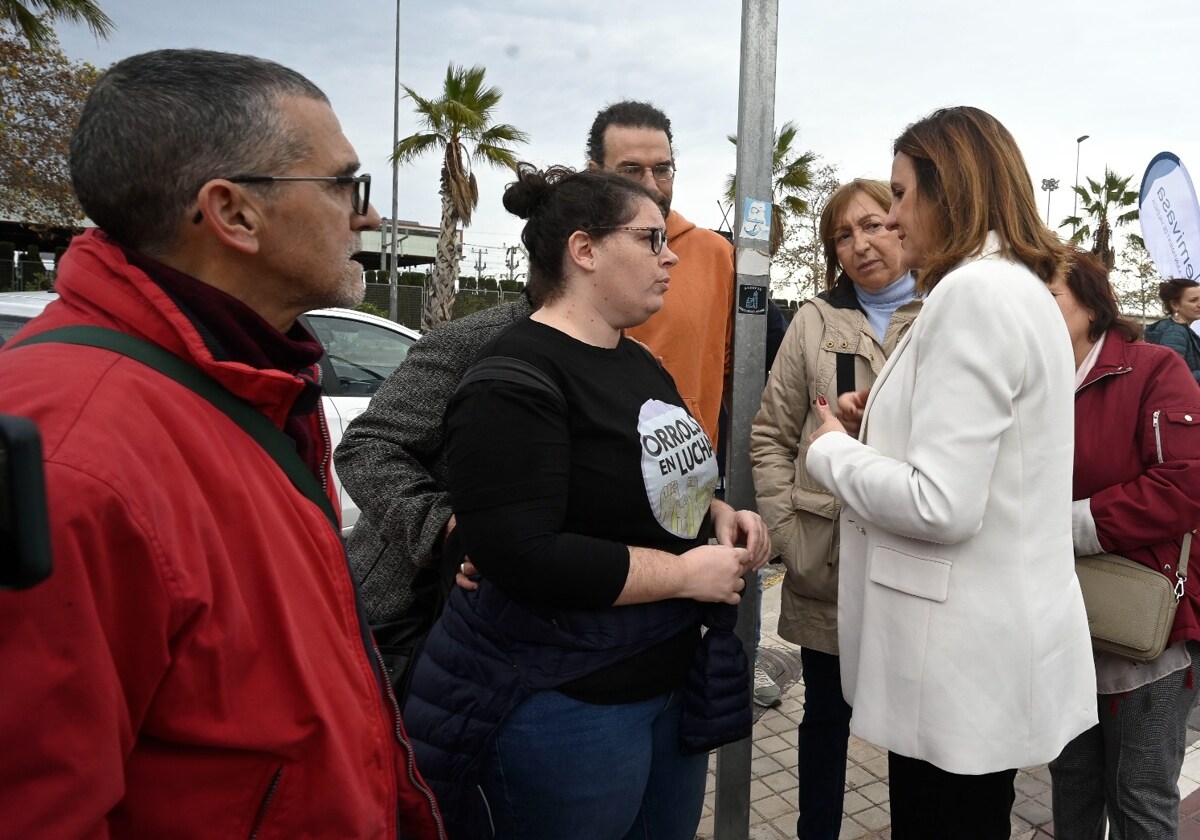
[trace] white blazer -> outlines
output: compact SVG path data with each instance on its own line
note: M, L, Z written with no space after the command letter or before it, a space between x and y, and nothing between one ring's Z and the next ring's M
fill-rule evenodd
M806 463L811 474L843 501L839 594L839 638L843 692L853 708L852 731L872 743L958 774L978 774L1044 763L1055 758L1070 739L1097 723L1094 665L1086 615L1075 574L1071 527L1074 356L1063 318L1045 284L1024 266L998 256L999 238L992 232L980 257L963 262L936 285L914 325L881 372L868 401L858 440L843 434L825 434L809 448Z

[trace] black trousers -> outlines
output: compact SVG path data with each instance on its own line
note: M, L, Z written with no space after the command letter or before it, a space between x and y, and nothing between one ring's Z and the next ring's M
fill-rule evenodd
M840 679L839 657L805 647L800 649L805 687L804 714L798 728L798 805L797 840L837 840L842 823L851 707L844 700Z
M1015 797L1014 784L1016 769L1000 771L982 775L962 775L950 773L927 762L889 752L889 776L891 823L891 837L895 840L1009 840L1011 833L1010 816Z

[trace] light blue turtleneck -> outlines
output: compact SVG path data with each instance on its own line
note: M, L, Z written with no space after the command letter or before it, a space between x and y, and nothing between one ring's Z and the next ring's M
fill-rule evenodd
M915 278L911 271L906 273L878 292L868 292L855 284L855 288L858 300L865 312L869 322L879 341L883 341L889 323L894 312L901 306L914 298L916 291Z

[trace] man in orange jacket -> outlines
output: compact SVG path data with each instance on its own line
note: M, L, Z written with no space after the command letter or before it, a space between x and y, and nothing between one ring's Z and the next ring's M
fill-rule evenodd
M671 284L662 309L642 325L626 330L627 335L644 343L659 358L672 377L691 414L698 420L715 446L718 440L718 418L731 367L734 283L733 247L720 234L698 227L671 208L675 171L670 120L656 107L643 102L625 101L610 105L597 114L588 136L589 168L609 170L641 182L654 195L666 219L669 244L680 260L671 271Z

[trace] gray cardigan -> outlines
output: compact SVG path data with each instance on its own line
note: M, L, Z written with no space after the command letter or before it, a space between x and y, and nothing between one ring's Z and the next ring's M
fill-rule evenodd
M361 509L361 516L348 541L350 563L358 580L368 619L374 625L402 618L412 602L412 582L420 566L436 568L440 559L441 536L452 512L449 499L444 446L444 413L461 378L483 345L533 310L524 295L519 299L437 327L413 345L404 361L374 395L367 410L349 424L335 454L335 466L344 487Z

